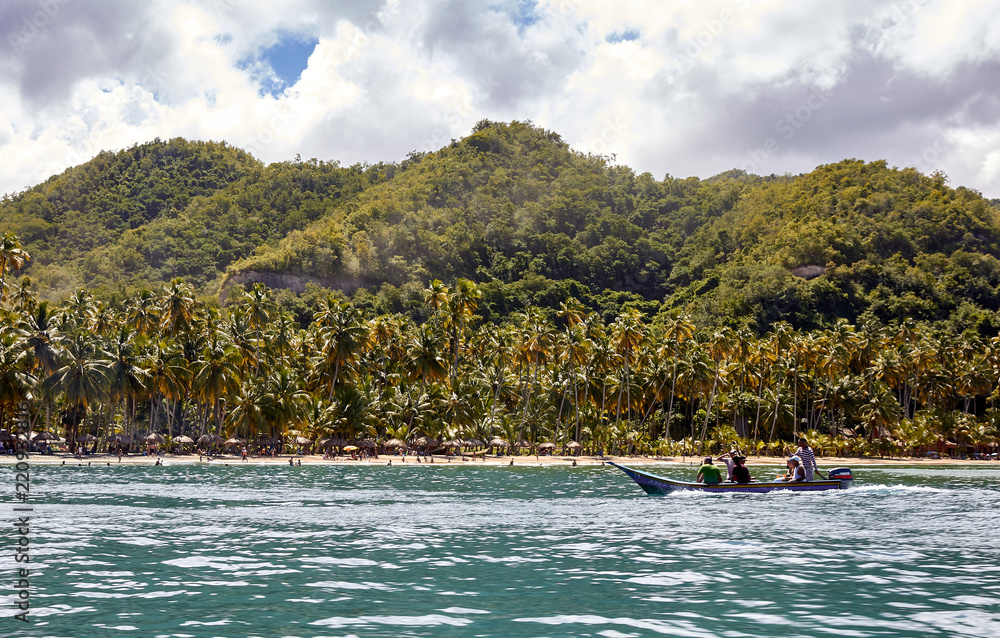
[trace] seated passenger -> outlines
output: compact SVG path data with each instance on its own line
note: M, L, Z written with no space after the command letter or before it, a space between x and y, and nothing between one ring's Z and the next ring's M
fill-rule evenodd
M700 468L695 482L710 484L719 484L721 481L721 472L719 468L714 465L711 457L707 457L704 459L704 463Z
M748 469L745 465L745 457L741 455L737 455L733 458L734 464L732 470L732 479L734 482L743 484L752 482L753 479Z
M806 474L804 469L798 456L792 456L787 461L788 473L781 480L785 482L802 482L806 481Z

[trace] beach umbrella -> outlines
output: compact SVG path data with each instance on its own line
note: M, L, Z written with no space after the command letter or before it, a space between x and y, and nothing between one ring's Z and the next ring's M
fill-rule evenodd
M108 436L106 441L110 443L116 443L125 444L130 443L130 438L123 434L117 433Z
M350 452L351 451L355 451L359 449L357 446L353 445L348 445L343 448L345 452L346 451Z
M358 443L361 447L370 448L376 448L377 446L374 440L370 439L364 439Z
M212 433L208 433L201 436L197 440L199 444L212 444L219 443L223 441L222 437L216 434Z
M58 436L50 432L44 431L40 431L35 434L32 438L33 441L55 441L59 439Z
M520 448L527 448L531 447L531 444L527 442L528 441L522 439L516 442L515 447Z
M556 447L557 446L553 443L549 442L545 442L538 445L538 449L541 450L555 449Z
M145 436L143 440L149 443L153 443L162 444L165 440L163 436L157 433L151 433Z
M422 448L432 447L436 447L438 443L437 439L425 436L422 436L414 441L414 446Z
M402 441L396 438L392 438L384 444L385 449L390 449L405 448L406 444Z
M245 439L233 437L228 439L224 441L224 445L228 446L237 445L242 445L246 443Z
M182 436L175 437L171 440L175 443L186 444L193 444L194 440L189 437L185 435L180 435Z
M0 441L7 442L15 440L15 438L10 432L6 430L2 430L0 433Z
M311 439L303 436L297 436L294 441L296 445L307 445L312 443Z
M572 442L568 443L566 447L570 449L577 449L582 448L581 444L575 441L570 441Z
M449 448L459 448L463 446L464 442L460 439L453 439L440 444L444 447Z
M510 447L510 443L507 440L500 437L493 437L489 443L490 446L508 448Z
M485 445L483 441L478 439L471 439L466 441L467 446L472 447L482 447Z

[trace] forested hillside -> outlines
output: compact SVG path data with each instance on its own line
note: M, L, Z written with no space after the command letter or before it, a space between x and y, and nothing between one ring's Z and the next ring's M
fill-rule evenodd
M803 330L831 326L837 321L890 323L905 318L940 322L992 336L1000 330L996 312L1000 306L1000 230L997 207L971 189L948 187L943 176L852 160L821 167L806 175L758 177L734 170L709 179L656 177L571 150L556 133L525 123L482 122L467 137L431 154L413 154L403 163L344 167L314 160L265 165L226 144L160 140L98 157L0 204L0 230L15 233L33 259L24 271L44 297L60 298L83 286L117 299L182 275L204 297L257 282L306 294L306 301L287 292L280 298L306 322L306 306L327 287L352 295L357 305L380 313L405 312L421 320L423 290L431 279L475 281L483 294L478 312L486 320L499 320L534 305L549 309L574 296L609 321L631 306L650 319L683 311L701 326L745 326L761 334L782 319Z
M204 292L216 288L227 265L327 214L331 209L386 177L379 166L341 168L338 164L326 162L285 162L265 166L245 152L222 143L173 140L164 142L158 140L117 153L104 153L0 204L0 230L15 233L33 259L25 272L46 297L63 297L81 287L123 292L184 277Z

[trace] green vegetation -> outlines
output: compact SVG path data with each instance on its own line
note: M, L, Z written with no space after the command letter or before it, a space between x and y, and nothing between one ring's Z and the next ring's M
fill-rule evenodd
M447 437L579 441L591 449L675 451L736 440L776 451L794 430L815 431L819 449L869 453L923 450L948 437L970 452L996 440L1000 321L1000 229L997 206L970 189L947 187L944 177L848 159L800 176L753 176L734 170L706 180L652 177L570 149L557 134L526 124L481 121L471 135L434 153L412 155L402 163L347 166L313 160L263 165L240 150L216 142L158 141L99 157L0 203L0 328L0 422L9 421L22 397L69 435L154 431L232 436Z
M793 431L806 431L819 453L917 454L951 440L964 452L982 451L998 442L1000 349L996 340L954 335L908 321L893 329L856 328L841 320L831 329L798 332L783 322L762 338L745 329L700 330L683 315L650 325L632 308L608 323L571 298L555 314L533 307L499 326L481 323L475 314L482 294L472 281L460 279L451 288L436 280L422 293L428 319L420 325L403 315L372 315L333 295L320 301L306 329L278 307L269 290L257 284L224 309L195 300L192 287L177 279L156 294L145 293L110 306L82 290L55 307L21 288L4 300L0 314L0 424L11 425L19 401L30 401L35 429L59 430L73 447L78 439L139 441L146 432L290 441L297 437L415 441L419 437L489 441L495 436L533 448L546 441L562 448L577 440L589 452L691 454L736 444L759 453L780 454Z
M412 154L404 163L348 167L313 160L264 165L226 144L158 141L94 159L0 204L0 230L14 233L35 258L24 272L46 299L62 299L83 286L110 301L184 276L200 296L215 296L225 287L258 283L293 290L281 300L304 323L320 289L342 291L376 312L409 312L417 322L427 319L419 294L430 279L475 281L484 294L479 312L487 321L500 321L534 306L553 309L572 296L608 321L632 307L649 319L678 312L689 314L699 326L747 327L761 335L781 320L798 329L831 328L839 318L854 323L894 323L910 317L992 337L1000 332L1000 228L997 208L973 190L947 187L944 177L848 159L797 177L760 177L733 170L707 180L652 177L570 149L557 134L523 123L498 124L483 120L469 136L431 154Z
M175 139L168 142L155 141L114 154L103 152L87 164L72 168L27 191L0 203L0 230L16 234L35 259L26 272L48 298L62 298L81 287L98 289L104 295L135 291L182 275L204 292L217 287L227 266L314 220L385 177L382 167L339 167L335 162L286 162L265 166L244 152L221 143L201 143Z

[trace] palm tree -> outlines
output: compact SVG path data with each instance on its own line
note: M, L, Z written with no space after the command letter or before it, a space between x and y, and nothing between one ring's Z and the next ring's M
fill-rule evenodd
M108 382L108 360L102 357L102 353L86 334L78 334L68 347L66 353L65 364L44 381L46 385L61 392L73 415L71 425L67 433L67 442L72 452L76 451L76 439L80 413L85 413L90 406L103 400L107 394Z
M192 377L190 369L180 349L168 342L161 340L155 344L149 362L149 374L148 387L150 398L150 429L155 431L157 419L157 408L163 400L167 402L167 417L168 435L173 437L173 417L174 411L170 409L170 402L179 400L187 394L187 385Z
M24 251L22 246L16 235L6 231L0 239L0 301L7 299L6 285L6 275L8 271L20 271L30 259L30 255Z
M135 406L138 398L145 393L149 376L148 371L141 366L141 360L131 332L129 328L123 326L111 346L110 355L111 359L106 371L108 386L109 398L112 403L120 401L123 405L123 420L127 427L134 424ZM131 402L131 410L128 409Z
M670 357L673 363L671 377L671 387L669 398L668 412L665 427L664 437L670 439L670 429L672 422L674 402L676 392L677 370L681 346L693 337L695 329L694 325L687 316L676 316L670 318L666 325L664 333L664 347L670 349Z
M0 340L0 428L5 424L7 407L11 406L13 414L21 402L31 397L31 391L36 381L35 377L26 371L28 358L22 342L22 336L12 331L3 334Z
M319 335L321 360L318 369L320 374L330 379L329 383L328 400L332 398L343 368L354 361L356 357L368 347L368 335L357 311L351 304L331 304L329 313L321 318Z
M188 330L193 320L196 304L193 294L193 287L189 284L185 284L182 278L174 278L164 292L161 301L162 312L161 317L162 326L167 332L168 336L175 338Z
M239 354L236 348L222 339L221 335L214 335L211 342L204 350L201 358L195 364L195 371L192 379L191 386L194 396L201 400L203 407L201 434L205 433L210 408L215 418L217 431L221 430L223 420L222 405L225 398L236 393L239 388L240 369L238 365Z
M467 323L478 306L478 301L481 296L481 292L474 282L459 277L449 297L447 297L445 306L448 312L446 327L451 328L452 364L450 379L453 389L457 384L457 379L461 338Z
M248 324L254 330L255 340L254 372L259 375L261 331L267 326L276 310L276 305L270 297L270 291L267 287L255 282L245 301L245 313Z
M280 438L286 434L290 426L302 423L306 419L309 396L300 386L298 378L285 368L280 368L266 382L266 398L264 402L264 410L271 429L271 437Z

